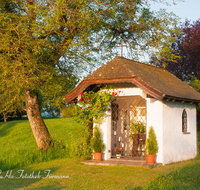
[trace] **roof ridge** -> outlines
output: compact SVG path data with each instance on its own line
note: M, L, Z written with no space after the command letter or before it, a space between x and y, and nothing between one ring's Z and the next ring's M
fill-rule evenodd
M167 71L167 70L164 68L163 67L159 67L155 65L152 65L147 63L142 63L143 62L136 61L128 58L125 58L126 57L116 56L115 58L117 57L122 59L126 59L126 60L136 63L136 64L142 64L151 67ZM170 72L172 75L173 73ZM169 71L168 71L169 72Z
M127 62L122 62L125 67L129 70L130 73L131 71L131 74L135 75L135 74L131 69L126 63ZM116 56L113 60L117 58L120 58L118 59L122 58L126 59L131 61L131 60L120 56Z
M121 78L134 77L135 75L131 69L132 68L128 67L126 63L122 60L120 56L116 56L116 57L102 66L100 67L89 75L82 80L91 80L93 77L93 75L95 79L98 74L99 79L100 78L102 78L103 74L104 74L106 73L101 73L102 71L104 72L105 70L108 71L109 66L111 70L113 70L118 69L118 72L122 72L123 73L126 69L126 73L124 73L123 77L118 77ZM123 67L119 69L119 67L119 66ZM109 73L106 74L109 75ZM110 78L109 76L108 78ZM116 63L118 64L115 64Z

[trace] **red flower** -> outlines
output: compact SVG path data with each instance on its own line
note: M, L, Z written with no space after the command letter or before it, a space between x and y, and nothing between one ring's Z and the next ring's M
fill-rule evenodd
M83 101L85 99L83 96Z
M85 102L85 104L88 104L88 102Z
M115 97L117 94L118 93L115 93Z
M82 109L82 107L79 108Z
M87 122L86 123L87 125Z
M113 95L116 93L112 92L112 96Z
M121 154L121 148L115 148L114 152L118 153L116 154Z
M74 101L71 102L74 103Z
M80 95L83 95L83 92L81 92Z
M91 99L89 98L85 99L88 101Z
M118 92L121 93L121 91Z
M82 101L82 99L79 99L79 101Z
M99 108L99 105L95 106L98 108Z

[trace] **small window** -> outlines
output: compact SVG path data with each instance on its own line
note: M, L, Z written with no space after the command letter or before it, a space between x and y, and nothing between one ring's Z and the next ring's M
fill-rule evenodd
M182 115L182 132L187 132L187 113L185 109L184 108Z

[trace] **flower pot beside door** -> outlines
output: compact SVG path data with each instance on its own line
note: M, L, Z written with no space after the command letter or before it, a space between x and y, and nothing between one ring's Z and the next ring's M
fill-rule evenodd
M155 163L155 158L156 154L158 151L158 149L156 137L152 126L150 126L148 134L148 138L146 140L145 147L146 159L146 163L151 164Z
M97 161L102 161L102 153L104 150L104 145L101 138L101 133L98 127L96 125L94 128L94 134L92 139L91 140L91 146L93 150L94 160Z
M93 152L95 153L93 153L94 159L96 161L102 161L102 155L103 153L102 152L98 153Z
M146 163L150 164L154 164L155 162L155 156L157 155L146 155Z

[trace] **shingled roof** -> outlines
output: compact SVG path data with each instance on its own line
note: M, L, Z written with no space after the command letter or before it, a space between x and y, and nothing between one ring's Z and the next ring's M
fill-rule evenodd
M200 103L200 94L191 87L163 68L161 68L147 64L145 64L128 59L121 57L117 56L112 60L95 71L78 84L77 87L64 97L64 100L67 102L71 101L79 95L81 91L83 91L88 87L95 84L123 83L133 83L144 91L150 96L159 100L170 99L174 101L177 100L185 102L185 101L189 101L192 103Z

